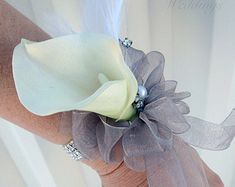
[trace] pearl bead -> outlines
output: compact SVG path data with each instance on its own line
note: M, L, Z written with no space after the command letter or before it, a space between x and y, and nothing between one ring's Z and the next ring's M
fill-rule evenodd
M147 90L144 86L140 85L138 87L138 95L140 100L145 100L143 99L147 98L148 94Z

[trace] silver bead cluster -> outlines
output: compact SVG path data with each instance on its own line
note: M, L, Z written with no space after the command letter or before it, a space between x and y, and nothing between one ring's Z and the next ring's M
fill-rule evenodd
M123 42L122 40L122 45L126 47L127 48L132 47L130 46L134 43L126 37L124 40Z
M139 112L143 111L145 103L144 102L147 97L148 97L148 93L146 88L144 86L140 85L139 84L138 89L137 95L135 99L134 106L137 110Z
M74 142L72 140L71 142L65 145L63 145L63 147L67 154L69 154L72 158L73 160L78 161L82 159L83 159L83 157L80 152L79 152L75 146Z

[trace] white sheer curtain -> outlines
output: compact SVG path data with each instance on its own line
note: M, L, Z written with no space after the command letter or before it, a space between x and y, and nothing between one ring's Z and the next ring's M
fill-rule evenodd
M234 51L235 45L235 12L234 14L235 2L232 0L221 1L215 0L209 0L205 1L195 0L190 1L184 0L124 0L123 21L120 34L121 38L127 36L134 41L134 46L147 52L150 50L157 50L162 52L166 58L166 67L165 74L168 79L174 79L179 82L178 87L179 90L187 90L191 92L192 96L188 101L191 107L192 114L214 122L221 122L235 105L235 55ZM57 15L59 19L65 21L60 25L61 31L68 32L67 28L74 31L80 31L80 13L79 8L83 5L81 0L69 0L65 1L51 0L42 0L38 1L34 0L6 0L51 35L56 36L57 21L53 15ZM221 152L199 151L201 155L209 165L212 168L222 177L226 187L235 186L235 144L234 142L228 150ZM41 16L41 12L37 10L46 10L52 14ZM54 20L55 25L46 25L49 19Z

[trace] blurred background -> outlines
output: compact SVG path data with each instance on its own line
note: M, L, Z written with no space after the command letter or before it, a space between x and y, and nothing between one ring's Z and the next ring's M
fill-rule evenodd
M235 55L234 51L235 47L235 1L230 0L125 0L123 2L122 21L120 33L120 38L127 37L133 41L133 46L146 52L152 50L156 50L162 52L166 58L165 75L166 79L173 79L178 81L178 91L189 91L193 94L187 101L191 108L191 114L213 122L220 123L230 113L231 109L235 107ZM69 158L62 149L61 146L52 144L17 127L15 125L0 119L0 187L6 187L90 187L101 186L100 181L96 173L88 167L83 164L74 161ZM65 21L67 25L75 31L80 31L81 13L81 9L84 1L80 0L42 0L38 1L34 0L5 0L51 35L56 35L54 26L49 27L46 23L49 15L43 15L43 11L53 13ZM235 186L235 140L228 150L218 152L198 150L201 156L210 167L220 175L225 184L225 187L231 187Z

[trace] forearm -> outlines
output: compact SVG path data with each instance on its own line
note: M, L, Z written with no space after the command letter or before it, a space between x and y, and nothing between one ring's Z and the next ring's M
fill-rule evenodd
M14 47L20 42L21 38L26 38L30 40L37 41L47 40L50 37L30 21L17 11L2 0L0 0L0 67L0 117L7 120L28 130L46 139L55 143L64 144L68 142L71 138L71 124L66 123L62 124L61 121L61 114L51 115L53 116L43 117L37 116L31 113L24 108L19 101L16 91L13 78L11 64L11 60ZM21 68L27 68L26 66Z

